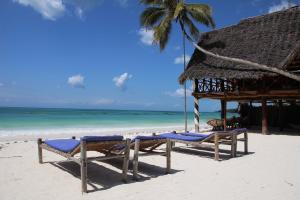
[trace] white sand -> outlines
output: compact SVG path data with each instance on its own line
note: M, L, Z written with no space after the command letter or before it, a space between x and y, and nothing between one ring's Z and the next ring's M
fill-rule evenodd
M117 161L109 163L92 163L88 169L88 177L98 190L82 195L81 190L81 183L78 177L80 174L78 165L71 162L65 162L53 163L64 159L50 152L44 151L44 161L50 161L41 165L37 162L37 145L34 141L24 142L1 142L0 159L0 200L16 199L21 200L48 199L55 200L99 199L119 200L124 199L141 199L145 200L162 199L173 199L177 200L190 199L226 199L230 200L239 199L272 199L285 200L300 199L300 136L272 135L266 136L254 134L249 134L249 148L250 154L218 162L202 153L192 153L172 152L172 164L173 174L164 175L165 157L154 156L150 157L142 157L139 169L143 178L138 183L131 180L131 173L129 183L125 184L121 182L121 162ZM64 170L57 166L65 167ZM90 184L87 189L92 189ZM243 149L241 144L239 150Z

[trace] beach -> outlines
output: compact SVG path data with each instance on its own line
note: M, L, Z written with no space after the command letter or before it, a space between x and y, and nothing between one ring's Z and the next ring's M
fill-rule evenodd
M44 164L38 164L37 146L36 141L18 140L4 141L0 142L0 192L2 200L21 199L37 199L42 200L51 199L108 199L115 200L122 199L196 199L200 198L207 199L284 199L295 200L300 198L300 175L298 171L300 164L300 158L298 154L300 150L300 136L278 135L263 135L255 133L249 133L249 155L242 155L243 145L238 145L238 158L229 158L225 155L221 156L222 161L214 161L212 154L177 144L171 155L171 166L172 170L170 174L165 174L165 156L149 156L140 158L139 170L140 180L136 182L132 180L132 162L129 167L129 182L124 184L121 180L122 161L118 160L106 162L94 162L88 166L89 193L81 195L80 167L76 163L68 161L54 153L44 151Z

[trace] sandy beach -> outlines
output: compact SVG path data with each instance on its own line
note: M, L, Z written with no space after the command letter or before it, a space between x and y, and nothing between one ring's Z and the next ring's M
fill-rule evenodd
M300 136L276 135L264 135L249 133L249 155L244 155L240 152L238 157L229 159L224 155L221 162L214 161L211 153L183 147L183 151L176 148L172 153L172 174L165 175L165 157L160 156L142 157L140 161L139 172L142 178L137 182L132 180L132 167L130 163L129 182L126 184L121 181L121 174L122 162L118 160L107 162L96 162L89 165L88 170L88 178L90 182L88 186L90 193L82 195L80 188L80 169L76 163L66 161L61 157L53 153L44 151L44 164L38 164L36 141L2 141L0 152L0 192L2 200L21 199L37 199L42 200L51 199L112 199L173 199L256 199L300 199L300 175L298 171L300 164ZM242 144L237 148L242 152Z

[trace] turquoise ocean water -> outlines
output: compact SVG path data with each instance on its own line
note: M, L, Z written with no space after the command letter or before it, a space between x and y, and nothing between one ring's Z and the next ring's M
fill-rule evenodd
M0 108L0 136L3 136L47 133L47 134L56 133L61 133L65 131L74 132L78 131L82 132L87 131L91 132L94 131L116 129L126 129L166 127L173 127L180 126L184 127L184 117L183 112L163 111L146 111L124 110L109 110L87 109L73 109L51 108L4 108ZM200 113L201 127L207 127L206 121L213 118L220 118L220 113L217 112ZM188 122L190 127L193 127L193 113L188 113Z

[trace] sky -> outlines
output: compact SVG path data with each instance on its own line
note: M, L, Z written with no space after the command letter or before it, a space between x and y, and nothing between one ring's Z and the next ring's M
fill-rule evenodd
M170 110L175 111L182 111L184 107L183 88L178 82L178 78L183 70L183 60L182 37L178 26L174 25L169 42L165 50L160 52L159 47L152 43L152 31L141 28L139 22L139 16L145 7L136 0L0 0L0 106L23 107L93 108L106 109ZM217 29L235 24L243 19L284 9L289 5L300 5L300 0L203 0L199 1L185 1L189 3L196 2L209 4L213 10L213 16ZM220 101L200 100L200 111L214 111L220 109ZM192 83L188 82L188 109L193 110L193 99L190 95ZM192 55L194 48L187 43L187 60ZM206 32L211 30L201 25L199 26L200 32ZM227 107L235 107L236 103L232 103Z

